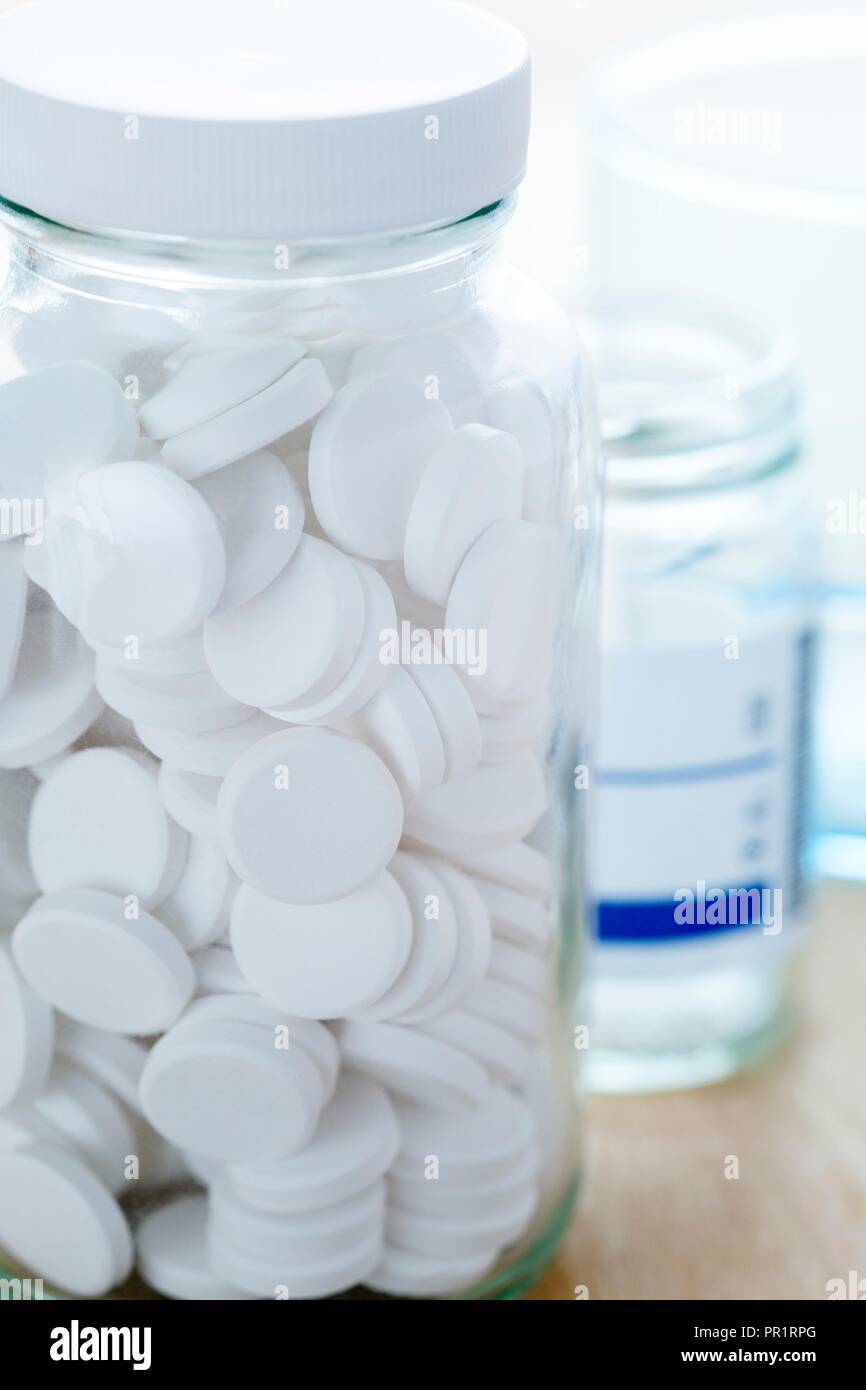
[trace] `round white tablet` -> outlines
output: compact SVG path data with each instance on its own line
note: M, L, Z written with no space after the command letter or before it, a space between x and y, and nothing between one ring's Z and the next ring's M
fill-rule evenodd
M487 1085L486 1073L474 1060L452 1047L408 1027L382 1023L370 1023L347 1020L337 1024L337 1038L346 1063L374 1079L398 1096L430 1107L437 1112L469 1109L483 1094Z
M166 384L140 409L139 416L142 426L153 439L163 440L192 429L239 405L275 382L304 356L303 344L290 340L266 342L256 346L203 353L185 360Z
M202 1019L220 1019L225 1021L250 1023L265 1028L280 1047L299 1047L312 1061L318 1073L325 1104L331 1100L336 1087L340 1061L338 1048L330 1031L322 1023L297 1017L290 1017L258 996L251 994L214 994L192 1001L175 1027L182 1027L189 1021L195 1022Z
M225 993L254 993L252 987L243 975L236 963L233 952L228 946L215 945L195 952L191 959L195 971L197 996L206 996Z
M358 652L365 622L365 596L359 573L352 561L327 543L304 534L292 559L273 582L251 601L212 618L205 624L205 647L210 667L218 683L237 699L268 710L299 702L308 703L326 696L347 673Z
M194 1301L233 1301L249 1297L220 1278L211 1266L208 1244L208 1204L205 1196L179 1196L148 1214L137 1228L135 1235L138 1269L143 1279L153 1288L170 1299Z
M77 498L86 518L91 560L83 577L79 625L93 640L121 646L131 634L143 643L166 644L184 636L200 624L218 603L226 578L226 558L222 532L213 511L197 491L167 469L140 462L110 464L90 471L78 481Z
M216 810L222 779L213 777L204 777L163 765L160 769L158 783L163 805L175 822L193 835L215 840L217 836Z
M444 1258L472 1258L492 1251L497 1253L512 1243L525 1232L537 1205L537 1193L531 1186L513 1198L510 1208L503 1213L486 1216L448 1218L439 1213L430 1215L404 1210L393 1205L389 1206L386 1222L386 1239L389 1245L413 1251L419 1254Z
M326 1298L345 1291L364 1281L380 1261L383 1247L381 1230L377 1230L374 1234L346 1247L339 1255L316 1261L302 1260L296 1264L285 1261L268 1261L246 1255L235 1248L222 1243L211 1249L215 1265L223 1276L259 1298L296 1299Z
M430 459L452 428L452 420L441 402L428 398L422 385L393 374L362 374L341 389L316 424L309 452L309 486L318 521L333 541L351 553L374 560L396 560L402 557L407 519L420 478Z
M418 686L401 666L391 666L381 687L355 718L353 725L364 740L380 756L395 778L405 801L409 801L441 785L445 774L446 759L443 740L431 708Z
M33 1101L33 1110L55 1127L85 1159L110 1190L117 1195L127 1189L126 1163L137 1151L135 1135L126 1111L108 1092L88 1077L80 1073L64 1059L58 1059L47 1085Z
M295 704L270 711L274 717L287 722L316 725L350 717L365 706L385 681L389 668L382 660L382 634L396 630L397 618L394 599L388 584L376 570L362 562L356 560L355 565L361 581L365 599L365 615L361 641L357 655L343 679L323 698L311 704Z
M530 1044L538 1042L544 1030L545 1010L542 999L494 978L485 978L465 995L462 1002L466 1010L503 1028Z
M139 675L98 658L96 678L100 693L111 708L135 724L152 725L177 732L206 733L243 723L253 712L249 706L238 702L220 686L209 672L180 675Z
M12 942L16 963L35 991L74 1019L109 1031L135 1035L156 1033L170 1027L193 992L194 976L188 957L167 927L131 902L96 890L73 889L41 897L15 929Z
M480 722L482 741L482 758L484 762L499 762L512 760L523 752L533 748L542 748L545 736L553 726L549 702L546 697L515 708L515 713L507 715L481 715Z
M550 896L553 879L551 861L534 847L521 842L510 845L485 850L474 844L448 849L449 857L479 878L529 896L544 900Z
M524 468L519 446L512 435L472 423L457 430L444 441L430 461L422 477L409 514L404 545L404 569L411 588L433 602L444 607L456 575L470 549L490 525L503 519L520 517L523 502Z
M222 1162L242 1162L275 1157L304 1148L314 1133L322 1098L321 1083L313 1062L299 1049L278 1050L273 1035L258 1025L212 1019L191 1021L160 1039L151 1051L139 1086L142 1106L150 1123L171 1142Z
M448 1114L419 1105L398 1104L397 1110L401 1133L401 1151L393 1169L400 1177L422 1177L427 1156L434 1153L439 1159L440 1181L482 1185L499 1181L513 1174L516 1165L532 1146L536 1127L534 1116L526 1102L505 1089L487 1085L477 1099L477 1104L467 1112Z
M26 499L60 491L60 495L85 472L113 460L129 456L139 435L136 414L117 383L103 368L80 361L71 361L28 373L0 386L0 436L3 440L3 457L0 463L0 497Z
M421 1030L465 1052L477 1060L487 1070L493 1082L511 1086L520 1084L526 1074L531 1057L529 1045L510 1031L466 1011L465 1002L463 1007L439 1014L423 1022Z
M452 667L444 664L414 665L405 668L425 697L436 719L445 750L446 764L445 780L458 778L472 771L480 760L482 743L479 718L468 692Z
M555 527L511 519L494 522L471 548L457 573L447 602L446 625L449 629L487 633L486 668L473 677L473 684L496 699L508 701L530 700L545 688L553 656L553 637L558 615L559 596L556 579L560 541Z
M297 484L281 461L273 454L261 451L204 477L195 486L214 511L222 526L227 566L225 585L214 612L219 613L247 602L268 586L290 560L299 542L303 528L305 511L303 498Z
M52 1008L33 991L21 975L4 942L0 940L0 1110L33 1097L45 1085L51 1065L54 1047L54 1021Z
M231 941L240 968L261 995L290 1014L313 1019L335 1019L363 1009L379 1000L398 976L409 954L413 936L412 916L403 890L391 875L383 871L343 900L315 905L295 906L267 898L244 884L237 896L232 913Z
M559 479L553 412L539 385L527 378L515 378L498 384L484 397L484 407L490 424L515 436L520 446L526 465L526 480L524 502L524 517L533 522L548 522L555 517Z
M264 737L279 730L278 722L262 713L256 713L241 722L230 727L197 733L190 733L144 724L136 724L135 731L143 745L169 767L203 776L223 777L240 754Z
M334 393L321 362L308 358L299 362L265 389L215 418L175 436L164 445L162 455L163 461L185 479L196 479L268 446L320 413Z
M302 1152L267 1163L256 1162L226 1169L230 1181L246 1202L262 1210L306 1212L344 1200L376 1182L390 1167L400 1147L400 1136L392 1104L383 1089L370 1080L357 1074L343 1073L331 1103L325 1108L313 1138Z
M53 609L33 612L27 620L18 663L12 687L0 704L0 768L20 768L45 760L64 750L81 735L98 716L103 706L94 684L94 657L73 627Z
M390 1175L388 1181L389 1198L397 1208L431 1217L440 1217L446 1220L465 1220L512 1217L515 1208L533 1189L538 1174L539 1158L538 1149L532 1148L516 1159L512 1171L502 1178L492 1182L461 1184L441 1175L427 1176L429 1169L413 1178Z
M41 892L51 893L70 888L95 888L123 896L136 895L147 908L160 901L174 887L182 867L187 844L164 810L158 790L156 766L145 756L115 749L93 748L69 755L41 785L33 804L28 833L30 860Z
M186 951L194 951L210 945L222 935L224 922L223 911L232 876L227 861L218 844L203 836L193 835L190 841L185 865L177 882L168 896L160 905L159 917L171 930Z
M443 402L456 424L483 418L481 378L456 334L445 332L425 332L374 342L360 349L353 360L351 374L353 378L363 373L396 373L411 380L417 387L428 392L434 382L438 397Z
M493 848L521 839L530 832L547 809L549 798L544 769L532 754L523 754L510 763L482 764L464 777L450 781L419 796L408 809L406 820L407 835L446 851L469 844L477 844L485 848Z
M294 1265L306 1262L314 1263L336 1257L345 1249L365 1239L381 1235L385 1219L385 1182L381 1179L367 1188L337 1203L302 1213L286 1213L264 1212L243 1202L223 1172L215 1179L210 1192L210 1240L212 1249L223 1247L236 1250L250 1257L270 1261L286 1261Z
M27 829L33 801L39 784L30 771L22 769L10 770L0 769L0 915L0 922L5 923L8 915L9 925L13 925L31 899L37 895L38 889L30 867L27 846Z
M267 738L242 755L225 778L217 805L220 840L231 865L245 882L267 896L295 904L326 903L347 896L385 868L397 848L403 825L403 804L396 783L381 760L362 743L329 731L293 728Z
M25 1266L60 1289L82 1297L100 1297L126 1278L132 1267L133 1251L128 1226L122 1210L100 1180L80 1161L66 1150L42 1143L0 1154L0 1244Z
M23 635L28 583L23 561L23 546L20 541L0 543L0 702L8 692L13 682Z
M405 893L411 911L413 927L411 950L402 971L388 990L371 1005L352 1011L353 1016L369 1021L413 1021L420 1006L436 996L450 975L457 953L457 921L449 898L443 894L441 880L420 856L398 852L390 863L389 870Z
M440 879L456 917L458 930L457 950L452 968L447 979L431 1001L426 1001L422 1018L434 1017L454 1007L472 987L484 977L489 965L492 943L489 915L483 901L468 877L452 865L437 861L433 867Z
M470 1258L424 1256L417 1253L386 1245L381 1263L366 1281L371 1289L396 1296L427 1297L461 1292L469 1289L483 1278L490 1270L495 1260L495 1252L485 1252Z
M86 1026L61 1016L57 1022L56 1045L58 1055L66 1059L83 1072L102 1084L134 1114L140 1113L138 1089L141 1073L147 1057L147 1050L140 1043L131 1038Z
M548 963L540 956L526 949L503 940L494 940L491 956L490 977L542 999L548 991L549 981Z
M552 935L552 926L549 912L543 903L536 898L495 883L490 883L479 877L472 880L489 911L495 937L528 951L540 953L547 949Z

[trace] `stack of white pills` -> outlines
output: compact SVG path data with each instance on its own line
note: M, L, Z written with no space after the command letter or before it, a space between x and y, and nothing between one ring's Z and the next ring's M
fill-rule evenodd
M211 297L191 280L180 307L127 309L64 294L57 318L103 330L111 351L82 346L57 360L55 319L28 323L27 373L0 386L0 493L45 499L40 531L24 524L0 540L0 881L0 1249L61 1291L102 1295L137 1271L158 1292L178 1299L323 1298L362 1284L388 1295L451 1295L495 1274L503 1253L528 1244L546 1196L543 1123L528 1082L556 1009L545 764L559 605L563 409L508 346L460 256L388 274L223 286Z

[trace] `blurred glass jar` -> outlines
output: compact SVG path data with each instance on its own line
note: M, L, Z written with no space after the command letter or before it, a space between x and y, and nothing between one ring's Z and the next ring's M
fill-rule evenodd
M804 839L814 622L810 514L801 488L796 384L785 348L710 312L634 296L598 306L585 330L600 379L609 473L602 632L601 699L593 784L591 882L597 908L589 1079L599 1090L661 1089L719 1079L760 1055L784 1030L787 969L802 939Z

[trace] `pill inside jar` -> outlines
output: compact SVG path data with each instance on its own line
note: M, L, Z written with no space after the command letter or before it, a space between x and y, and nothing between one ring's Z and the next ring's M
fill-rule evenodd
M582 358L561 309L509 266L502 244L524 170L529 129L529 53L520 33L496 17L446 0L321 0L316 7L247 0L241 53L231 1L38 0L0 17L0 93L9 137L0 148L0 224L10 251L0 329L0 1274L36 1276L58 1297L159 1296L175 1300L512 1297L541 1274L569 1220L582 1166L572 1077L582 877L576 768L586 761L583 685L595 662L586 615L596 602L599 472Z

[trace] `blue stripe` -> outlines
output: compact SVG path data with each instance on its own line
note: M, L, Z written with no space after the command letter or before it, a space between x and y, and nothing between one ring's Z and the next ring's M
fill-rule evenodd
M605 786L646 786L695 782L733 778L767 770L776 764L776 756L769 751L736 760L677 768L673 767L653 769L601 769L596 772L596 783Z
M672 896L662 900L608 900L597 903L597 935L601 942L637 942L681 940L761 925L760 910L746 922L715 924L682 923L675 920L675 913L679 905ZM750 889L723 890L726 895L732 891L761 893L767 885L753 885ZM717 891L712 885L706 892ZM706 908L712 908L713 904L706 904Z

